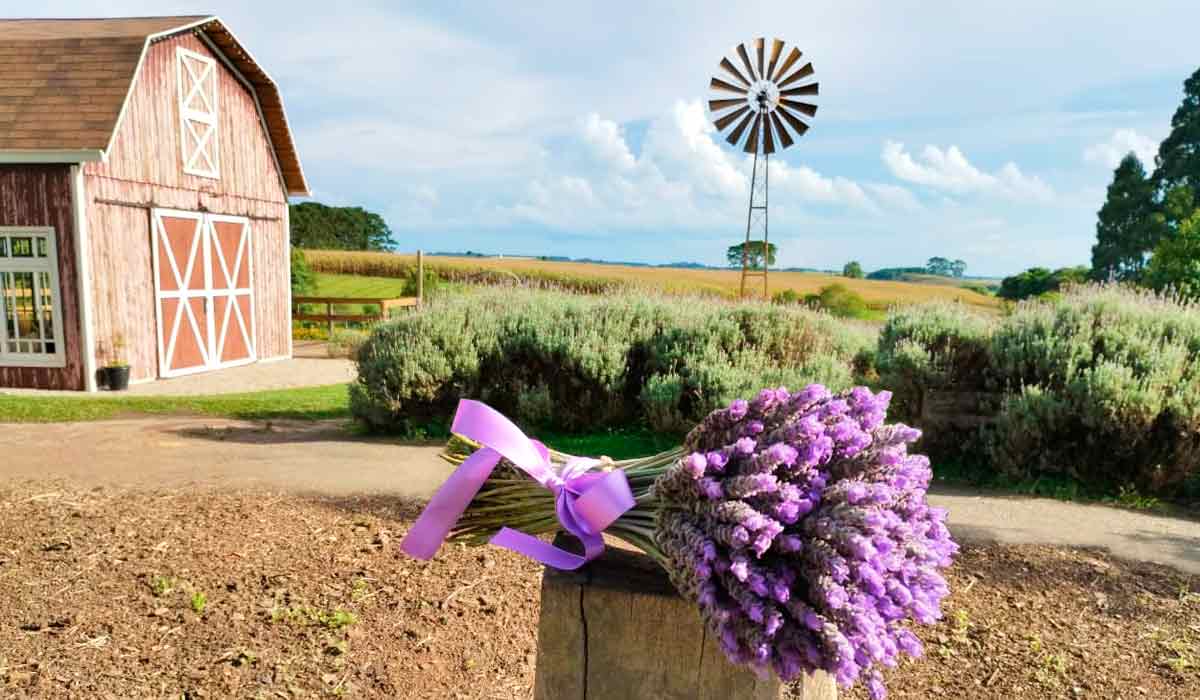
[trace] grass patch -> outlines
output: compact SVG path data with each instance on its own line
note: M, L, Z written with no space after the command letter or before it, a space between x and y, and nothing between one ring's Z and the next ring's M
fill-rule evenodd
M405 296L406 279L390 277L363 276L348 274L315 273L315 290L310 296L361 298L397 298Z
M655 432L646 427L624 427L592 433L578 434L558 433L550 431L535 432L538 439L554 449L574 455L595 457L607 456L617 460L647 456L678 447L682 442L684 436Z
M347 385L339 384L325 386L235 394L203 396L162 396L98 398L83 396L0 395L0 422L38 423L43 422L74 422L110 419L126 415L192 414L251 420L280 419L318 420L350 418Z

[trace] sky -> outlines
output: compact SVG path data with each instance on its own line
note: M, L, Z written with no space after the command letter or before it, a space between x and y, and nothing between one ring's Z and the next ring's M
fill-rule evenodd
M779 265L835 269L854 259L867 268L922 265L931 256L963 259L970 275L1000 276L1036 265L1054 267L1088 263L1098 209L1117 161L1131 150L1150 163L1182 97L1182 83L1200 64L1195 42L1200 6L1195 0L1118 2L1104 0L820 2L442 2L290 1L225 2L107 0L106 15L219 14L279 84L314 199L328 204L362 206L385 216L400 250L461 251L663 262L723 263L725 248L744 239L751 162L720 139L707 112L708 81L736 45L757 36L778 37L803 50L821 84L818 116L798 144L771 160L771 240L779 245ZM95 16L94 0L0 0L0 16Z

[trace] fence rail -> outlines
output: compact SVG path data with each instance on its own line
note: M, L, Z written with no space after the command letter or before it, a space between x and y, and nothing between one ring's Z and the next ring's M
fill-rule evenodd
M292 297L292 320L297 321L322 322L327 324L328 332L332 334L335 322L375 322L387 320L392 310L402 308L417 309L421 307L423 298L423 251L417 250L417 297L381 298L297 296ZM335 313L335 305L379 306L379 313ZM325 313L306 313L303 306L325 306Z
M386 320L393 309L408 308L419 308L421 301L418 297L406 297L387 299L365 298L321 297L293 297L292 319L301 321L325 322L332 333L334 322L374 322ZM346 304L379 306L379 313L335 313L335 305L348 305ZM302 306L325 306L325 313L305 313Z

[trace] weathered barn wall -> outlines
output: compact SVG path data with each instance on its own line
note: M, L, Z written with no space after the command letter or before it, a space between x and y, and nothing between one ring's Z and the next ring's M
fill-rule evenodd
M260 120L252 94L218 58L219 180L183 173L176 65L176 47L216 58L200 39L187 33L151 45L106 162L88 163L85 169L89 236L92 256L95 333L99 353L117 332L126 336L134 380L158 377L150 215L149 206L250 217L254 250L255 300L257 353L260 359L283 356L289 352L290 316L288 305L289 267L285 221L287 201L269 141Z
M78 305L75 236L73 220L70 165L0 165L0 226L52 226L56 233L60 300L62 305L63 335L66 365L62 368L36 367L0 367L0 387L11 387L79 390L84 388Z

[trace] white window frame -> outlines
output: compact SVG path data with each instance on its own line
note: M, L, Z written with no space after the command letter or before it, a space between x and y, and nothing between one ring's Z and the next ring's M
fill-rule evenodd
M180 138L183 173L219 180L219 137L218 102L219 88L217 62L211 57L180 47L176 47L176 70L180 125ZM198 73L193 69L194 63L203 66ZM189 144L196 145L189 154ZM206 90L211 86L211 93Z
M7 257L0 257L0 273L17 272L30 272L34 274L35 288L41 272L48 272L50 277L53 331L54 353L24 353L8 351L7 311L5 297L0 283L0 366L17 367L42 367L61 368L66 366L65 342L63 334L62 298L59 280L56 232L53 227L0 227L0 237L23 237L44 238L47 243L47 256L43 258L36 257L36 241L34 258L13 258L11 244L6 242ZM34 294L35 310L39 309L41 302L40 295Z

